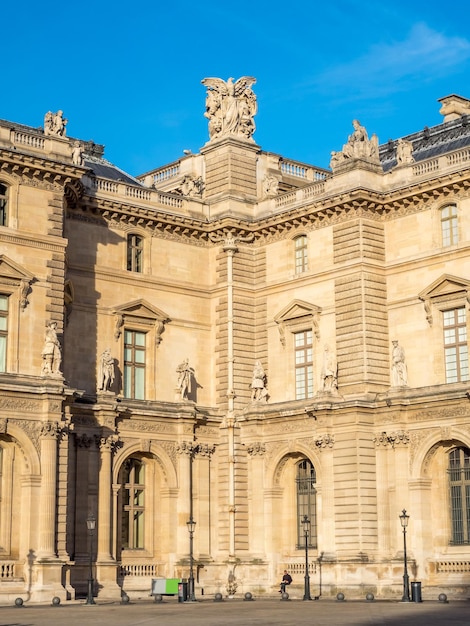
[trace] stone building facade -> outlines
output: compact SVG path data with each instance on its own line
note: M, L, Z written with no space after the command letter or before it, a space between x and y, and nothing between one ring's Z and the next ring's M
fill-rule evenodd
M454 95L441 99L443 123L382 145L358 123L340 151L332 153L330 169L316 168L263 150L254 142L256 102L251 76L236 80L205 79L209 139L199 152L135 178L105 160L102 146L68 137L62 112L47 113L43 129L0 120L0 597L4 602L20 596L31 601L78 598L86 595L90 561L97 599L149 594L152 578L194 576L196 594L275 594L284 568L293 574L292 596L303 597L306 550L312 595L403 596L404 537L399 517L404 508L410 517L406 533L409 579L422 581L424 599L444 592L453 597L468 596L470 581L470 407L467 330L470 295L470 100ZM97 520L94 532L86 529L90 513ZM196 522L191 542L186 523Z

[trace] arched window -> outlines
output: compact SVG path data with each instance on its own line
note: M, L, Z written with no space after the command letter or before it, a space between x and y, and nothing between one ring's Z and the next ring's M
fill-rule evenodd
M120 499L121 503L121 545L122 549L144 549L145 490L145 465L141 459L133 458L129 458L125 463L121 471L120 481L121 487Z
M7 195L8 189L6 185L0 183L0 226L7 226Z
M295 273L298 274L305 272L308 268L308 260L307 235L301 235L294 238L295 252Z
M134 234L129 234L127 238L127 270L141 273L143 270L143 238L138 235Z
M316 473L313 464L308 460L302 460L297 465L297 474L296 478L297 494L297 523L298 527L297 534L297 547L302 549L305 545L305 538L302 520L306 514L310 522L310 533L308 541L310 547L317 548L317 527L316 504Z
M450 205L443 207L440 211L441 228L442 242L442 246L449 246L458 243L458 222L457 209L456 205Z
M452 450L449 454L449 464L448 469L451 512L451 544L461 545L470 543L470 450L467 448L459 448Z

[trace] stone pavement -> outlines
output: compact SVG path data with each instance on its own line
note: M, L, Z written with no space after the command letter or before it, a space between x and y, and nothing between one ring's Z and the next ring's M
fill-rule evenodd
M323 599L317 601L258 599L251 601L235 599L216 602L208 598L192 603L178 603L177 598L168 598L159 604L147 599L126 604L99 602L89 607L82 602L68 602L58 606L25 604L20 609L13 606L0 606L0 626L95 626L216 626L246 625L265 626L470 626L470 601L457 601L444 604L434 601L419 603L404 603L392 601L342 601Z

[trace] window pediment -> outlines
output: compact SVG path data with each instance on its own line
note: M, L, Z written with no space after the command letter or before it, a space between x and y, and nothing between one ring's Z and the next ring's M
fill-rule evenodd
M35 277L32 273L26 270L4 255L0 255L0 279L9 279L13 281L17 284L22 280L26 280L30 281Z
M444 305L452 306L456 299L463 300L468 304L470 301L470 280L465 279L448 274L444 274L430 285L424 290L417 295L423 301L426 314L426 319L431 326L433 322L431 305L436 305L440 308Z
M13 292L15 287L19 289L20 293L20 297L19 297L21 309L24 310L28 303L28 295L30 290L30 286L34 279L34 275L30 272L4 255L0 255L0 285L12 292Z
M319 316L321 312L321 307L299 299L295 299L275 316L274 320L278 326L281 342L284 347L285 343L285 326L294 327L303 325L307 325L313 329L316 338L320 339L319 324Z
M118 340L121 334L122 327L126 324L134 325L140 328L144 328L148 330L155 329L155 340L158 346L161 341L161 335L164 331L166 323L170 322L170 318L165 312L158 308L153 306L143 299L139 299L123 305L114 309L114 313L116 317L115 339Z

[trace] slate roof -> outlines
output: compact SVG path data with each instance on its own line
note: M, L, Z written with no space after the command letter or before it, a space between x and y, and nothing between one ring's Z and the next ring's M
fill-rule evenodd
M470 116L465 115L459 118L430 128L426 127L420 131L403 137L404 140L409 141L413 144L413 156L416 162L431 158L446 153L468 147L470 146ZM396 150L397 140L391 140L379 147L379 155L384 171L387 171L397 165L396 156Z
M102 157L93 156L86 153L84 155L84 167L90 168L97 177L99 177L143 187L142 183L138 180L125 172Z

